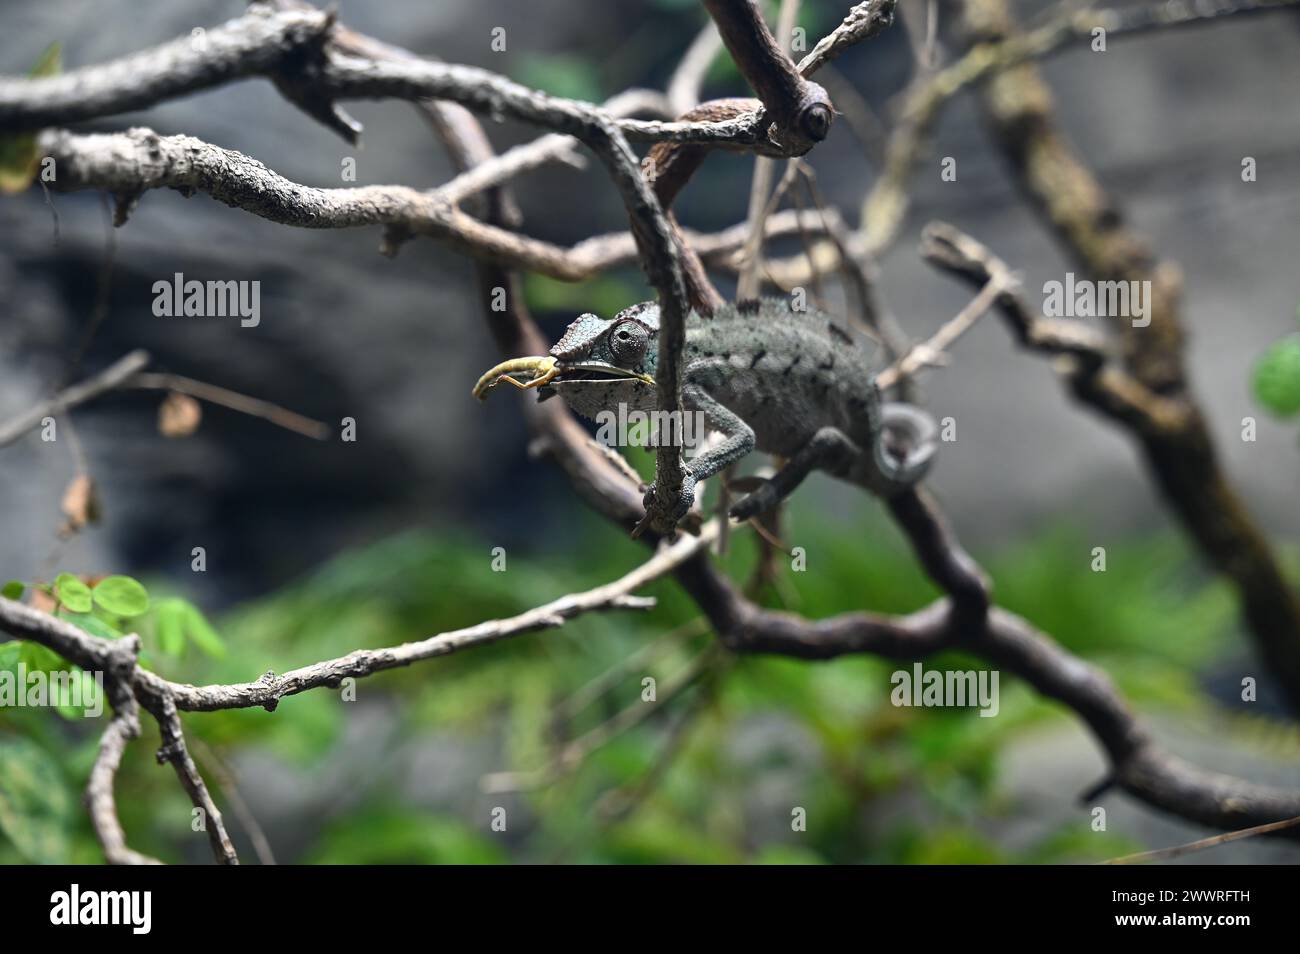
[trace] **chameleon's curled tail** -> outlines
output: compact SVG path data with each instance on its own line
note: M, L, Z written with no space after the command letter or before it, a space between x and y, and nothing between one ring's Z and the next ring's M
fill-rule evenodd
M922 479L931 465L937 446L938 428L933 418L926 412L912 405L903 403L884 403L880 409L882 427L878 432L871 453L875 489L883 496L892 496L912 486ZM891 452L892 434L901 435L906 454L901 460Z

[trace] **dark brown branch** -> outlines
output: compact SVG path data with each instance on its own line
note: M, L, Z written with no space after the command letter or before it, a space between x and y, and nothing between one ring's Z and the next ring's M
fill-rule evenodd
M642 517L643 509L636 479L628 476L616 455L608 455L594 442L561 401L537 402L531 394L519 396L536 452L550 455L565 472L578 495L592 509L630 531ZM498 261L475 260L476 280L486 322L501 354L506 357L546 353L550 346L528 311L517 275ZM495 154L476 117L455 104L434 103L440 117L432 126L446 147L457 169L463 174L492 161ZM502 226L513 203L508 189L503 185L490 189L486 224ZM615 253L628 263L635 260L635 243L628 232L596 241L603 246L616 246ZM504 311L496 309L497 288L507 291Z
M1124 365L1131 378L1153 393L1182 406L1176 426L1136 429L1148 466L1164 496L1209 563L1235 585L1258 652L1272 675L1280 682L1292 708L1300 712L1300 597L1288 582L1268 542L1223 472L1207 423L1189 385L1183 359L1183 331L1180 314L1182 276L1172 263L1160 262L1145 242L1125 226L1115 203L1055 125L1052 95L1035 66L1025 63L994 74L983 87L983 111L998 144L1011 163L1017 183L1071 255L1094 280L1150 282L1150 326L1123 325ZM1008 40L1018 35L1004 0L966 0L962 9L967 32L983 40ZM1078 396L1091 403L1094 394L1084 389Z
M702 0L714 20L725 45L749 84L763 103L766 120L773 124L767 131L767 140L782 144L787 155L802 155L828 135L834 116L829 97L821 86L804 78L769 30L754 0Z
M893 24L897 0L867 0L854 6L839 26L815 45L813 49L798 64L798 72L805 77L810 76L855 44L878 35Z
M1071 655L1020 617L993 607L982 630L959 624L950 599L942 599L912 614L896 617L852 612L812 622L789 613L760 609L743 597L728 580L702 556L681 567L676 576L712 621L725 645L736 652L774 654L821 661L861 652L906 662L951 649L971 653L1023 678L1041 694L1061 702L1085 722L1107 754L1116 786L1140 801L1174 815L1215 828L1233 829L1291 818L1300 813L1300 792L1289 792L1202 770L1162 751L1132 714L1103 672Z
M978 289L998 277L1003 287L996 304L1018 343L1029 350L1071 359L1055 366L1080 400L1125 426L1142 433L1177 432L1187 425L1186 405L1152 392L1120 366L1116 352L1104 335L1078 323L1048 319L1032 308L1010 279L1010 267L979 242L946 223L929 224L922 233L921 252L930 263Z

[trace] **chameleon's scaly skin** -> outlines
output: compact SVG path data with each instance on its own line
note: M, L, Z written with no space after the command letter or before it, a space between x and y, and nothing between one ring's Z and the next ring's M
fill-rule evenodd
M811 468L821 469L887 497L919 481L928 468L933 451L933 422L919 410L902 405L882 405L870 363L872 347L851 337L821 311L793 311L785 300L767 300L723 307L708 319L693 313L687 317L683 375L683 404L688 411L701 410L726 440L687 463L688 478L681 513L690 507L695 481L705 479L755 449L789 458L793 472L773 478L772 485L739 502L732 513L750 517L785 496ZM635 378L608 379L569 368L578 363L598 363L654 376L657 362L658 306L650 301L630 307L608 321L586 314L575 321L551 352L561 373L539 391L543 399L559 393L578 414L591 418L624 402L629 410L653 411L658 407L655 387ZM911 453L902 461L886 451L883 422L910 432ZM634 344L643 341L644 350L619 346L616 335Z

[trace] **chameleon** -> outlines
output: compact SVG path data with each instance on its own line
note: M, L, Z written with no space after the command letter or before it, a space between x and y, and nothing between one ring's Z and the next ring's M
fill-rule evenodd
M741 521L761 514L787 497L816 468L886 498L910 488L926 474L935 453L936 428L933 419L918 407L882 401L871 362L873 345L856 340L822 311L793 309L786 299L761 299L722 306L709 318L692 311L686 318L681 395L684 410L703 412L710 427L721 433L723 440L686 462L682 491L670 516L676 523L693 505L695 485L757 449L785 459L783 466L728 509L731 516ZM650 414L659 408L655 376L658 353L659 307L654 301L636 304L605 320L588 312L572 322L547 356L516 358L497 365L481 377L471 393L481 400L502 380L522 389L537 389L541 401L560 395L573 411L590 420L620 405ZM647 508L656 491L652 483L644 498Z

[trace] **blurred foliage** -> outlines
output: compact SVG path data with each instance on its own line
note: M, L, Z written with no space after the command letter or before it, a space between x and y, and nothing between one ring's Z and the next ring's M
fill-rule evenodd
M580 56L567 54L529 54L520 54L518 61L518 81L528 87L541 90L552 95L591 102L600 102L603 98L598 70L591 61Z
M653 675L662 694L713 641L676 585L662 580L648 589L661 600L653 612L593 614L566 625L361 680L353 701L326 689L286 698L274 713L256 709L184 716L202 769L213 779L212 752L254 784L271 814L260 820L289 862L495 862L507 861L768 863L1089 861L1141 848L1122 833L1092 833L1087 815L1062 791L1060 812L1026 836L1022 806L999 785L1000 757L1034 730L1065 731L1074 718L1009 676L1002 680L999 717L982 719L969 709L900 709L889 704L890 674L901 665L857 656L819 664L767 657L726 658L726 667L659 705L651 716L534 789L488 795L480 782L498 770L528 773L552 764L561 746L641 703L642 679ZM505 572L493 571L492 546L457 532L411 532L338 557L304 580L226 615L220 639L205 621L201 639L185 635L189 612L178 595L161 595L139 628L153 669L170 678L197 683L246 681L362 647L390 645L514 613L608 580L645 557L642 547L584 516L573 552L509 552ZM1078 530L1059 528L987 558L1000 603L1046 629L1071 650L1104 666L1135 705L1180 711L1209 708L1194 675L1234 645L1234 609L1227 590L1196 572L1180 542L1137 538L1109 545L1107 572L1088 572L1092 546ZM95 861L100 855L79 804L102 723L16 707L0 711L0 861ZM816 617L863 607L892 612L915 610L935 597L893 527L874 515L854 531L795 506L785 535L806 550L807 571L787 572L763 601ZM172 859L205 860L206 844L190 832L190 807L171 774L153 764L157 727L146 717L144 739L129 748L118 783L121 813L134 848ZM739 532L722 562L735 579L747 578L758 556L754 537ZM986 668L978 661L953 654L926 661L926 667ZM794 807L806 811L807 831L791 830ZM496 807L506 809L506 831L490 828ZM239 840L239 818L226 811Z
M616 273L604 273L579 283L564 282L534 273L528 273L524 280L524 294L528 306L534 313L561 313L571 320L579 314L591 312L603 317L611 317L630 305L651 297L652 293L643 282L637 283L624 279Z
M1300 333L1294 333L1275 342L1256 363L1252 378L1252 387L1257 401L1274 415L1284 418L1300 413ZM1300 305L1297 309L1297 320L1300 321Z

